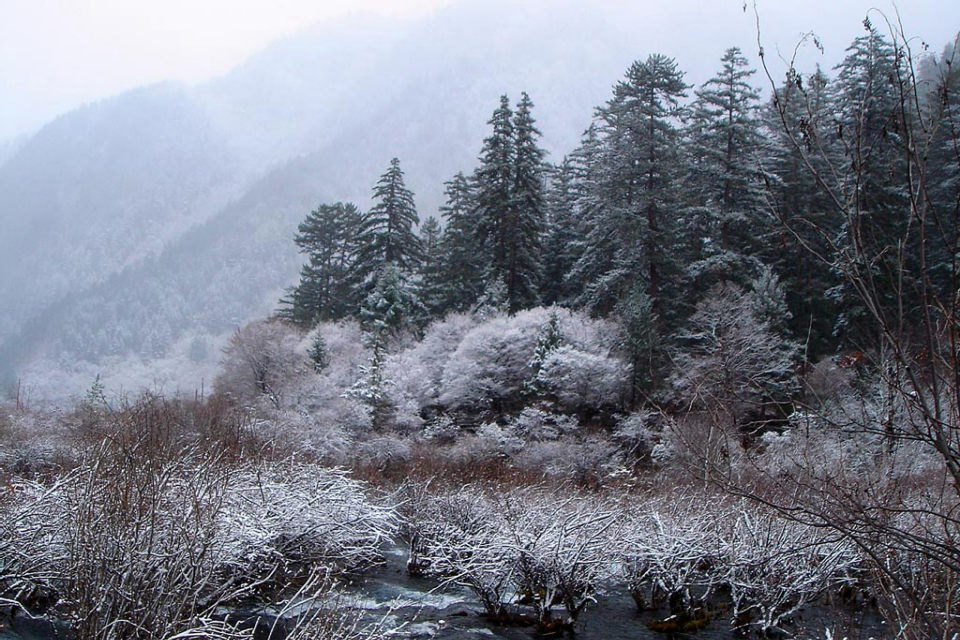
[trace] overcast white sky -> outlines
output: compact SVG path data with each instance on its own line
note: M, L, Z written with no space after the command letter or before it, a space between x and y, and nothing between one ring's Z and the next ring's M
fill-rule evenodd
M51 118L81 104L137 86L166 79L195 82L224 72L273 40L324 20L360 10L404 17L424 14L457 0L151 0L0 0L0 141L36 129ZM857 23L872 5L890 10L890 0L759 0L762 16L773 25L788 25L787 40L806 28L829 31L842 22L849 39L856 35ZM927 38L937 49L960 29L960 0L900 0L900 6L907 31ZM747 20L740 10L743 0L659 0L649 3L652 16L675 10L710 20L719 6L735 20ZM643 54L642 39L638 37L638 55ZM623 0L643 4L649 0ZM772 26L771 33L785 33Z

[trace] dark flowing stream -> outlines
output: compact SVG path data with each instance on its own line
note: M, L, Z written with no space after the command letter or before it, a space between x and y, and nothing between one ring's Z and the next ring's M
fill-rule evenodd
M350 589L356 605L364 611L366 622L382 622L383 631L398 629L390 636L398 638L436 638L444 640L532 640L536 635L533 627L508 627L495 625L484 617L482 605L468 589L454 585L440 586L436 580L411 577L406 570L407 551L400 546L387 551L385 564L369 571ZM575 637L579 640L662 640L666 638L695 638L705 640L744 638L731 628L729 616L721 614L696 633L670 635L651 631L646 624L665 616L666 612L639 612L625 588L611 588L586 610L575 627ZM885 635L874 614L861 614L841 608L813 605L795 619L791 628L799 637L824 640L826 627L832 629L835 639L864 640ZM30 618L21 614L0 622L0 640L60 640L70 638L66 625L43 618Z

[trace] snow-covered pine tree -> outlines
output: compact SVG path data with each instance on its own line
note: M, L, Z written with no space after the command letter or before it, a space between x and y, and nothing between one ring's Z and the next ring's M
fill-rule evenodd
M355 205L347 203L323 204L310 213L299 226L294 240L300 251L308 256L308 262L302 267L299 284L288 291L288 296L281 300L280 317L301 326L311 327L319 321L338 319L356 313L358 306L358 284L353 267L353 262L360 219L360 214Z
M532 113L533 103L526 92L522 92L514 116L514 177L512 199L513 218L510 232L511 240L508 262L504 273L508 291L511 312L538 305L540 300L539 291L542 274L541 238L544 226L545 211L544 188L544 150L539 147L537 141L542 133L537 129Z
M484 282L490 282L502 276L502 270L507 261L508 223L512 203L514 151L513 115L508 97L504 94L500 99L500 105L493 113L487 124L492 127L492 132L484 141L479 159L480 163L473 177L477 223L476 233L484 255Z
M533 356L530 361L530 367L531 375L524 384L524 391L529 394L535 395L543 392L543 385L539 379L539 375L550 353L562 345L564 341L564 336L559 324L558 314L554 312L547 323L541 330L537 337L537 341Z
M907 90L902 54L865 19L866 34L855 39L838 68L837 80L834 84L833 113L838 114L836 127L843 158L836 166L844 171L841 187L847 211L843 232L846 237L844 244L852 250L839 256L840 269L847 274L846 281L864 277L880 294L881 312L893 316L917 308L916 291L919 283L913 277L924 270L914 259L920 254L915 245L919 235L911 233L908 201L909 181L903 146L904 132L913 124L906 121L901 96ZM845 285L835 292L842 312L838 327L853 341L872 343L880 337L867 335L872 312L863 305L858 292Z
M420 227L420 239L422 250L422 258L419 265L417 283L417 295L431 317L441 317L446 310L445 290L443 280L443 268L442 231L439 223L435 217L429 216Z
M721 281L731 281L744 286L756 273L757 239L770 235L761 231L770 219L761 214L762 198L758 156L762 140L758 116L759 92L751 86L749 79L755 72L737 47L725 51L720 72L697 89L687 130L687 173L684 181L685 195L689 203L684 213L687 240L685 244L690 253L687 263L687 273L697 296L701 295L712 285Z
M313 363L313 368L316 373L320 373L330 365L330 354L325 339L321 333L317 331L312 340L308 355Z
M402 272L413 273L422 257L422 247L414 229L419 223L412 192L405 187L403 173L398 158L393 158L388 169L379 179L373 190L374 206L362 216L358 231L358 246L355 265L355 271L368 289L374 286L380 273L388 263L394 263Z
M678 267L674 262L677 244L677 222L672 216L677 199L679 157L677 149L679 140L678 121L685 111L680 102L688 88L674 60L659 53L632 64L624 80L615 85L613 97L597 113L602 145L595 188L599 192L593 197L599 208L591 218L585 250L574 271L596 275L586 285L581 301L601 313L609 312L619 299L634 289L636 280L641 280L657 317L668 321L676 301L674 291L678 282Z
M366 333L384 338L382 342L386 346L388 338L396 335L426 315L424 307L414 292L405 274L395 262L388 262L380 271L373 289L366 298L360 310L360 319Z
M829 166L837 161L836 130L829 98L829 78L819 69L805 77L792 71L761 112L766 142L762 157L768 208L778 224L765 239L761 259L774 267L787 291L787 305L791 314L790 331L794 336L803 336L807 343L808 353L813 356L832 351L835 346L833 324L836 314L833 303L823 293L839 285L839 274L831 267L842 222L827 194L818 184L818 178L833 184L835 176ZM800 141L798 149L793 140Z
M482 277L483 265L482 254L477 251L477 222L475 214L474 194L469 180L460 172L445 184L446 203L440 208L440 212L445 221L445 226L442 239L442 281L444 297L444 309L462 312L469 310L476 302L482 291L483 285Z
M546 209L543 255L544 273L540 290L544 304L566 303L570 300L572 287L566 276L575 264L577 256L579 201L576 180L576 170L569 155L550 172L550 181L545 195Z
M604 275L611 272L619 241L613 234L615 230L612 225L602 225L608 208L608 201L604 193L603 166L604 141L600 138L600 121L594 121L584 133L580 144L569 157L573 196L578 205L578 215L575 221L574 236L568 248L570 265L564 278L565 286L573 303L585 306L602 313L609 311L615 304L615 290L605 286Z
M946 298L955 287L954 278L957 269L954 248L960 243L960 216L955 215L960 207L960 45L960 33L956 40L944 48L940 56L927 58L921 67L922 77L917 82L924 90L920 127L933 132L929 154L929 209L925 216L925 233L928 243L928 274L941 296Z
M536 305L539 301L539 283L542 273L540 246L544 212L543 189L543 151L535 144L539 134L531 113L532 103L524 93L515 115L511 110L508 97L504 95L489 122L493 129L491 135L485 139L479 166L474 176L477 217L477 235L485 254L485 279L487 283L500 279L506 286L510 312Z

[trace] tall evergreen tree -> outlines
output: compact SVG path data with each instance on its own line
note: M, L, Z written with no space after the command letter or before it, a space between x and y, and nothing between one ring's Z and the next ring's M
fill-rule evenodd
M383 268L389 263L393 263L402 271L410 273L416 269L422 254L422 248L413 228L420 223L411 192L405 186L402 172L398 158L393 158L388 169L379 179L373 190L374 205L362 218L359 228L356 268L358 275L368 288L372 287Z
M444 309L462 312L469 310L477 301L483 289L483 256L477 249L477 226L473 190L468 179L462 173L458 173L445 184L446 203L440 208L440 212L445 221L445 226L442 238L442 283L444 302Z
M721 71L697 90L688 131L688 170L684 185L690 205L685 212L688 234L687 247L692 253L687 269L699 295L718 281L729 280L745 286L756 272L757 239L765 236L761 229L769 219L760 215L762 200L758 153L762 142L758 117L759 93L748 82L754 72L739 49L733 46L724 53Z
M833 301L824 294L839 285L839 274L830 266L834 259L842 221L818 180L826 181L836 187L831 166L838 161L836 146L836 126L833 118L829 78L819 69L805 77L791 72L762 111L763 125L767 135L762 160L768 206L777 224L765 238L761 255L764 262L773 266L787 290L786 300L790 315L790 332L807 343L808 355L813 356L832 351L835 345L833 321L836 315Z
M356 289L357 283L352 265L357 246L356 242L360 221L360 214L354 204L337 203L330 205L322 205L311 212L299 226L295 241L301 253L307 254L308 262L302 267L299 284L288 292L288 296L281 300L280 317L302 326L310 327L320 321L339 319L356 312L359 302Z
M915 236L911 236L906 169L902 145L904 129L910 124L902 120L901 97L904 88L901 54L866 20L866 34L855 39L838 69L833 108L838 115L837 133L842 151L841 167L846 169L841 189L847 208L843 228L845 250L839 258L841 268L850 276L863 279L871 289L881 292L882 312L895 315L910 314L917 301L910 293L917 288L911 277L920 271L911 259L916 253L910 245ZM871 342L878 336L868 336L866 326L872 324L870 312L861 304L858 293L846 286L837 290L837 297L843 310L840 327L855 342Z
M960 286L960 266L957 261L960 251L960 46L960 34L954 42L946 46L939 57L926 59L926 64L921 67L918 83L924 90L920 127L930 135L927 198L921 208L924 218L924 240L927 252L928 276L942 300L950 299L950 292L956 292Z
M415 321L424 316L424 310L408 279L396 262L388 262L379 272L375 285L362 304L360 311L360 319L366 333L381 341L385 347L389 339L411 326Z
M534 306L540 302L539 290L542 273L541 238L544 226L545 211L544 188L544 152L536 142L542 133L537 129L532 113L533 103L526 92L522 92L514 117L515 149L514 176L512 199L513 216L511 232L510 258L508 268L504 274L509 296L511 311Z
M485 277L487 283L502 279L507 291L510 312L536 305L539 301L539 283L541 275L540 252L540 236L543 224L543 152L537 145L536 140L540 134L535 125L531 110L533 105L528 96L524 93L515 116L512 111L507 96L501 96L500 105L488 122L494 130L485 141L480 158L481 163L475 175L477 217L477 234L487 258Z
M550 182L545 194L546 214L543 250L544 273L541 288L541 296L545 304L555 304L569 301L572 287L567 275L575 264L577 255L577 234L579 207L575 170L571 157L565 157L559 166L552 168Z
M422 258L419 265L417 289L417 294L431 317L440 317L446 310L445 289L443 279L443 265L442 231L439 223L435 217L429 216L420 227L420 238L422 250Z
M597 113L602 135L601 167L595 186L598 192L594 197L597 209L592 215L587 244L575 271L593 276L580 300L602 313L609 312L621 297L634 290L636 279L641 280L654 317L668 321L674 307L677 266L673 260L677 244L675 215L678 177L678 120L684 111L680 101L686 94L687 86L673 59L658 54L636 62L627 71L626 78L615 86L613 97Z
M492 127L491 135L485 139L479 160L480 164L474 175L476 215L477 219L476 232L484 253L484 281L491 281L502 275L502 271L507 262L508 224L512 202L514 153L512 112L508 97L504 94L500 99L500 105L493 113L487 124Z

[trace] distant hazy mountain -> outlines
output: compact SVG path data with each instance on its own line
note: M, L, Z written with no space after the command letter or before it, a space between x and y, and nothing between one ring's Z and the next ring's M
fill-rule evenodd
M573 148L590 119L593 107L603 102L630 62L649 53L631 27L643 19L641 3L468 1L416 23L353 19L312 29L273 45L224 76L197 87L158 84L78 109L48 124L0 166L0 369L43 377L45 368L95 370L110 357L110 373L122 380L122 358L170 358L171 348L192 336L215 336L274 309L279 294L295 280L298 264L292 240L296 225L319 201L352 200L366 207L370 188L393 156L399 156L423 218L441 205L442 183L459 170L471 170L500 93L529 92L552 160ZM722 49L704 62L711 70ZM217 359L200 349L195 358ZM68 382L58 392L75 392Z

